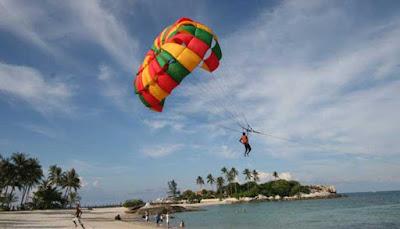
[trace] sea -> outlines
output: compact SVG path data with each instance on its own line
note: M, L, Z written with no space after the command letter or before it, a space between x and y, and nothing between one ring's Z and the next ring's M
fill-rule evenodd
M171 225L175 227L178 226L180 221L184 221L185 228L198 229L222 228L231 229L240 229L245 228L264 229L268 228L275 229L325 229L329 228L344 229L400 229L400 191L384 192L352 193L345 194L349 197L330 199L321 199L290 201L285 201L254 203L223 205L219 205L204 207L204 211L178 213L173 215L175 218L171 220Z

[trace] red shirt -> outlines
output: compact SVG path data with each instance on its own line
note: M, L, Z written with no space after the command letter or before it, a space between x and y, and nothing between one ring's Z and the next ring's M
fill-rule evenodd
M248 139L247 136L243 135L245 136L242 136L241 140L242 138L242 143L244 144L248 143Z

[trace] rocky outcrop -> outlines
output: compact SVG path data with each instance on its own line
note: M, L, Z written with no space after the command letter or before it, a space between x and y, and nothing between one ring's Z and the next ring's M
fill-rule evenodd
M167 212L172 213L180 212L195 211L201 211L201 209L200 208L190 207L191 208L173 205L168 205L164 204L162 205L147 205L133 211L133 210L126 211L126 213L134 213L142 215L146 213L146 210L149 214L153 215L158 214L166 214Z
M336 189L334 186L314 185L305 186L310 190L310 193L299 193L294 196L286 196L282 197L278 195L274 196L267 196L260 194L254 197L241 197L238 199L234 198L216 199L203 199L196 203L225 204L243 203L254 202L277 201L290 201L294 200L315 199L322 199L335 198L346 197L346 195L338 194ZM143 207L139 209L131 209L130 213L131 212L136 212L143 215L146 210L150 212L150 214L161 213L165 214L168 210L171 214L173 212L194 211L198 211L202 209L196 208L190 208L172 205L175 204L190 204L195 202L189 202L185 200L176 201L172 198L159 198L151 203L148 203Z
M332 193L337 193L337 191L335 187L334 186L326 185L328 186L320 185L308 185L310 186L305 186L309 188L311 193L321 192Z

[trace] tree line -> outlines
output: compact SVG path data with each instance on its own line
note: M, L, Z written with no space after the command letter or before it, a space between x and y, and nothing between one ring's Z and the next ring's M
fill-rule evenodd
M221 193L222 195L222 192L225 182L228 182L229 189L229 193L233 193L233 187L235 191L236 194L237 192L237 184L239 183L234 182L238 176L239 174L237 170L233 166L229 171L226 167L222 167L221 171L223 175L216 178L214 178L212 174L208 174L206 178L207 179L207 183L211 185L211 186L213 190L213 184L217 183L217 188ZM257 183L260 179L259 178L259 174L257 170L252 171L246 168L247 169L244 169L242 173L245 177L245 179L248 188L249 190L250 181ZM199 175L196 180L196 184L200 186L200 190L202 187L205 183L203 178ZM275 177L275 181L278 177L278 172L273 172L273 177Z
M64 171L56 165L51 165L48 170L48 177L44 178L42 167L37 158L30 158L28 154L15 152L9 158L5 158L0 154L0 205L3 210L10 210L13 204L19 200L18 209L41 209L60 208L70 206L81 198L78 195L77 190L81 188L80 179L74 168ZM36 191L31 193L32 189Z
M212 174L208 174L204 180L202 176L196 177L196 184L199 185L201 192L194 192L190 190L185 190L180 196L180 192L177 189L177 183L173 180L168 183L170 192L168 193L177 199L185 199L191 201L195 200L198 201L205 198L220 198L233 197L237 198L244 197L254 197L260 194L267 196L273 196L278 195L282 197L299 195L301 193L309 193L310 191L308 187L302 185L297 181L288 181L281 179L276 171L271 174L275 180L259 184L260 178L257 170L244 169L242 173L246 182L241 184L235 181L239 174L239 171L233 167L229 170L225 167L221 168L222 176L214 177ZM211 190L202 189L206 182L211 188ZM214 189L214 185L216 185L216 189Z

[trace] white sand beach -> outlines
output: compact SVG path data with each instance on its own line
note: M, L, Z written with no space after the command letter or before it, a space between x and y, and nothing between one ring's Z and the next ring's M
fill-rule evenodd
M39 228L43 229L47 228L51 229L64 228L75 228L75 227L72 221L74 210L37 210L35 211L22 211L0 212L0 228ZM82 209L83 212L82 217L82 222L86 229L98 228L101 229L130 229L135 228L139 229L144 228L155 227L155 223L153 221L150 226L146 226L141 218L134 214L126 214L125 212L128 208L119 207L115 208L96 208L92 210ZM120 213L122 220L120 221L114 220L114 217ZM76 227L80 229L80 226Z

